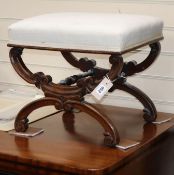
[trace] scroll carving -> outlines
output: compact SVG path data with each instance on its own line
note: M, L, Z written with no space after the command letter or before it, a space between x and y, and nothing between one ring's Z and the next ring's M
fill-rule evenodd
M85 57L86 58L81 58L78 60L72 53L65 51L61 51L61 52L63 56L69 64L70 64L75 67L80 69L81 71L86 72L91 69L93 69L96 65L96 61L94 60L89 60L89 59Z
M45 97L30 103L23 108L18 114L15 123L15 127L16 131L24 132L28 127L28 116L31 112L40 107L45 106L53 105L58 110L63 110L70 114L73 110L74 107L88 114L101 124L100 125L105 129L104 140L105 144L112 147L119 143L120 139L119 134L117 130L111 121L101 112L92 105L84 102L84 96L92 91L102 80L104 76L108 76L113 83L113 87L108 92L112 92L117 89L124 91L132 95L139 100L142 104L144 108L144 118L147 122L151 122L155 120L157 116L156 108L151 99L144 93L140 90L134 86L126 82L127 81L127 77L144 70L148 68L156 59L159 54L160 50L160 46L159 42L155 42L157 43L150 44L151 51L145 60L138 64L134 60L127 63L124 63L122 56L118 54L113 54L109 57L109 61L111 65L111 69L100 68L96 66L96 61L87 58L83 58L77 59L73 54L68 51L62 50L61 52L66 61L83 72L82 74L74 75L67 78L59 83L53 83L51 75L46 75L42 72L32 73L27 67L24 63L21 56L23 52L23 48L19 48L15 47L10 50L10 57L11 63L14 68L19 75L26 81L31 84L33 84L44 92Z
M136 60L135 62L134 60L126 63L124 63L124 66L122 72L126 73L125 74L125 76L130 76L136 73L142 72L143 71L149 67L157 58L160 52L161 48L160 43L158 42L154 43L149 45L151 49L149 54L145 60L138 64L137 64Z

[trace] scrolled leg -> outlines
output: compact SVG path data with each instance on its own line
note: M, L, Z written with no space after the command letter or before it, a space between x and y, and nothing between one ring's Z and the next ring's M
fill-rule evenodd
M161 47L159 42L155 42L157 43L153 43L149 45L150 49L151 49L149 54L145 60L138 64L137 63L137 62L133 60L134 61L132 61L125 63L124 64L122 72L124 72L125 76L130 76L136 73L142 72L143 71L148 68L148 67L152 65L152 64L157 58L161 50Z
M41 107L53 105L57 108L55 109L62 109L62 102L59 100L55 98L49 97L46 97L39 99L32 102L28 104L21 109L17 115L15 122L15 130L18 132L25 132L28 128L28 120L29 122L28 118L27 118L30 113L35 110Z
M69 111L73 108L75 108L79 109L84 112L88 114L95 119L101 124L105 131L104 135L105 137L104 141L105 145L113 147L114 146L119 143L120 140L119 135L117 130L109 119L103 114L98 111L100 110L98 110L90 104L80 102L71 100L68 100L68 101L64 103L64 109Z
M90 61L89 59L85 57L86 58L81 58L78 60L71 52L65 51L61 51L62 56L65 58L68 63L75 67L80 69L81 71L85 72L89 71L89 70L94 68L96 65L96 61L91 59Z
M121 84L117 84L115 83L111 90L112 92L115 88L116 89L122 90L132 95L138 99L142 104L144 107L144 116L143 116L145 120L145 121L150 122L151 122L155 121L157 116L157 112L155 106L150 98L143 92L139 89L132 85L126 82L125 82Z
M71 111L65 111L62 116L62 118L64 125L65 129L71 133L75 133L75 125L74 127L75 119L74 121L75 116L73 112Z
M155 61L159 54L161 49L160 44L161 43L157 42L149 45L151 49L149 54L145 60L138 64L135 60L125 63L124 64L120 76L114 81L114 85L109 91L111 92L115 90L115 89L119 89L125 91L130 94L137 98L142 104L144 107L144 117L145 121L150 122L156 121L157 113L155 106L150 98L144 93L139 89L132 85L126 82L126 79L127 77L143 71L146 69Z
M13 49L12 47L9 53L10 60L13 67L20 77L24 79L26 81L31 84L34 84L35 83L33 79L33 74L26 66L23 61L21 56L23 52L23 48L18 48L14 47Z

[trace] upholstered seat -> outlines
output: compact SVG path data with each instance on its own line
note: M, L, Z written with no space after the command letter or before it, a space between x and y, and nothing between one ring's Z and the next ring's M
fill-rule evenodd
M112 52L121 53L131 49L148 43L153 42L162 38L162 34L163 22L159 19L155 17L136 15L111 13L82 13L63 13L47 14L23 20L11 25L9 28L9 44L17 45L30 46L35 46L43 48L69 49L70 50L78 51L79 50L92 52L90 51Z

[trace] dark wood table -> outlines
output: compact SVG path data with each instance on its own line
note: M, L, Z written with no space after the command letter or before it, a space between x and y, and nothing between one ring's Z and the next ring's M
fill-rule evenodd
M0 132L0 166L1 174L39 175L76 174L96 174L125 175L174 175L174 151L173 147L174 143L174 130L172 127L174 123L173 119L169 122L160 125L148 124L145 123L142 118L143 112L140 110L116 107L103 106L102 109L117 126L122 140L124 138L140 141L140 144L132 148L125 151L115 148L110 148L103 145L103 128L91 117L87 117L85 113L76 111L74 118L71 114L64 116L62 121L62 111L31 124L30 126L37 127L45 129L45 132L37 136L30 138L28 138L11 135L5 132ZM158 113L158 117L173 117L173 114Z

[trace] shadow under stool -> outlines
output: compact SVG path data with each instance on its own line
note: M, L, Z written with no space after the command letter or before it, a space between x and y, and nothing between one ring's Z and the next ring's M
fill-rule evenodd
M103 79L103 77L107 77L112 81L113 85L109 90L110 93L118 89L124 91L132 95L142 103L144 115L143 115L145 121L150 122L156 121L157 113L155 106L150 98L146 94L136 87L127 82L127 77L143 71L149 67L156 59L160 52L160 40L164 38L162 34L163 22L159 19L154 17L128 14L102 13L82 13L78 12L70 13L65 13L59 13L47 14L26 19L13 24L9 28L9 39L8 46L12 47L9 53L12 65L19 76L29 83L33 84L44 92L45 97L30 103L20 110L16 118L15 125L15 130L19 132L25 132L28 127L28 115L33 111L44 106L54 105L56 109L68 112L73 112L73 109L78 109L88 114L100 123L104 130L104 143L109 146L114 146L120 142L119 133L115 125L105 114L91 104L87 103L84 97L92 92ZM59 51L66 61L74 67L80 69L83 73L77 75L73 75L57 83L53 83L51 75L46 75L42 72L32 73L26 66L21 57L24 49L35 49L42 50ZM124 54L147 45L151 48L148 56L142 62L138 63L134 60L133 61L125 62L122 56ZM105 54L109 56L108 60L111 65L110 69L98 67L95 60L86 58L76 58L73 54L73 52L93 54Z

